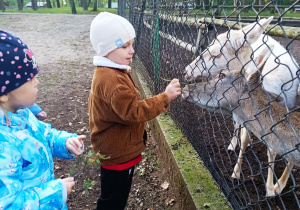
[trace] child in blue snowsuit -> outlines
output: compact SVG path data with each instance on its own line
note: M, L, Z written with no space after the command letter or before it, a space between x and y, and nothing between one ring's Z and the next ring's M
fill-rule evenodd
M80 136L51 128L51 125L38 120L27 107L33 106L38 92L37 86L39 83L35 76L39 70L33 52L19 38L0 30L0 209L18 210L23 209L67 209L66 201L75 183L72 177L61 179L55 179L53 157L71 159L82 153L83 147L82 139L86 136Z

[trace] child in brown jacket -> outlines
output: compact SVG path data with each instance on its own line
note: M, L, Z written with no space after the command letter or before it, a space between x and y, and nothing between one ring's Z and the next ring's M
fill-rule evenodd
M135 165L142 160L141 154L145 148L145 143L143 137L145 134L145 122L154 118L169 109L171 101L181 94L180 84L178 79L173 79L163 93L141 101L137 86L134 83L130 75L130 66L128 66L134 53L133 44L135 36L135 31L132 25L123 17L106 12L102 12L92 21L90 29L90 36L91 42L97 54L94 58L93 62L96 67L93 78L89 99L89 120L91 132L91 139L94 152L106 156L101 160L101 194L97 203L97 209L114 210L123 210L126 205L131 186L133 173Z

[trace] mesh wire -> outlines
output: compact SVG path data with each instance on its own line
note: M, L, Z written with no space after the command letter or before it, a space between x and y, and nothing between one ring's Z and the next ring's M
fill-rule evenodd
M300 44L300 17L289 18L300 11L299 1L270 1L264 2L246 1L180 1L120 0L119 14L123 15L132 23L136 30L134 68L141 70L154 95L164 91L172 78L178 78L187 91L189 100L185 100L180 97L173 101L169 113L193 146L226 197L234 209L299 209L300 183L299 169L300 157L299 145L300 145L298 120L300 116L298 100L292 105L286 102L295 101L300 78L299 64L300 56L299 50ZM273 179L272 186L278 182L285 168L289 172L290 176L282 192L266 197L268 173ZM261 45L256 45L250 32L257 29L246 30L247 25L254 23L265 33L258 39ZM237 164L243 139L240 135L241 131L252 140L242 153L243 163ZM263 30L261 19L274 16L272 22ZM250 73L258 71L256 84L251 84ZM232 150L228 149L233 138L237 138L237 146ZM257 102L258 93L264 96L263 106ZM241 170L239 179L231 177L236 173L235 166ZM278 156L273 155L269 163L267 155L275 150ZM275 75L278 70L285 72L283 76ZM289 161L295 164L293 168L287 167ZM275 40L275 44L269 41L271 37ZM255 113L248 114L250 108ZM240 31L239 36L235 35L236 31ZM262 71L269 68L268 73ZM217 60L223 58L223 63ZM238 70L238 75L232 70ZM226 82L231 77L230 83Z

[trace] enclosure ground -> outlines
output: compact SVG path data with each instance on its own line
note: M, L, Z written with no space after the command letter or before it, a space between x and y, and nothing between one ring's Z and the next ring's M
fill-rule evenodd
M89 134L87 102L94 68L92 64L93 50L89 40L89 27L94 16L72 15L17 14L6 14L0 13L0 28L13 34L20 37L29 47L35 53L40 70L38 77L40 82L39 89L39 96L37 102L48 114L48 118L46 122L51 123L53 127L59 129L86 135L84 159L91 149ZM163 209L179 210L177 200L178 194L174 187L169 183L168 167L164 166L159 154L156 141L151 136L150 131L148 146L144 154L143 160L137 168L135 172L132 189L129 197L127 209L137 210L142 209L156 210ZM75 160L67 160L55 159L55 173L57 178L61 178L69 176L71 168L74 168L74 174L80 173L76 178L77 183L73 191L68 200L69 209L79 210L86 209L95 209L97 198L100 194L99 177L99 166L88 165L84 168L85 160L79 163Z

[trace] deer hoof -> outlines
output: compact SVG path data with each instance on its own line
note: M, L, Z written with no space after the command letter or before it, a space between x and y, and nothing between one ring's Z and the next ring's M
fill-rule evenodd
M270 197L275 196L275 194L274 189L268 189L267 187L266 197Z
M238 173L233 172L231 176L233 179L240 179L240 174Z
M235 149L233 144L230 144L227 149L229 151L234 151Z

